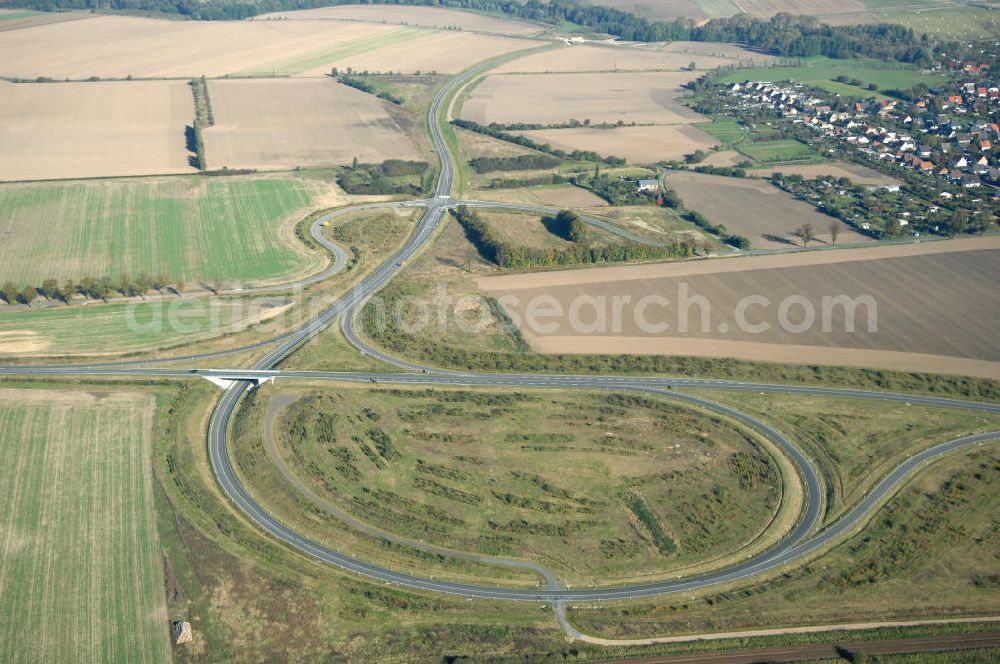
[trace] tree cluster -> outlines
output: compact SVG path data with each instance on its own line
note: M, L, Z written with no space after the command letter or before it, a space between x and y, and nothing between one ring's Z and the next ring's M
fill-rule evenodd
M629 261L689 255L690 249L679 242L664 246L652 246L631 242L602 246L589 246L583 241L577 242L571 247L560 249L539 249L515 245L497 236L476 211L464 206L460 206L450 212L462 226L467 237L485 259L503 268L521 268L547 266Z
M387 160L379 164L359 163L356 158L351 166L340 169L337 180L339 185L349 194L362 195L393 195L398 194L419 195L423 192L419 180L428 167L427 162L398 160Z
M588 239L588 231L586 223L581 219L577 213L571 210L562 210L553 218L551 227L554 232L559 236L568 241L578 243L585 243Z

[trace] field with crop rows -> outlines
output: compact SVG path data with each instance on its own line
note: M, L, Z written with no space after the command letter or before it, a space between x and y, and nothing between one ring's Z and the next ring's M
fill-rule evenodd
M222 179L178 178L0 186L0 234L5 240L0 246L0 280L37 284L47 278L113 277L126 273L133 276L144 271L152 275L164 273L172 279L185 279L191 285L216 278L229 282L248 282L280 279L319 266L320 257L309 257L293 237L289 225L305 214L311 202L310 184L300 179L275 177Z
M146 395L25 390L0 390L0 447L5 461L0 466L0 625L0 660L7 662L169 662L168 626L153 502L151 469L149 465L152 399Z

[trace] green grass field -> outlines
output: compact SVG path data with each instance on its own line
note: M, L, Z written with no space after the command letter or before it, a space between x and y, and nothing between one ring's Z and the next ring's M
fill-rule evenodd
M171 660L160 554L157 539L149 461L153 400L149 396L103 392L94 393L35 390L2 390L0 398L0 445L5 463L0 464L0 629L0 660L7 662L167 662Z
M784 139L780 140L753 142L743 142L736 148L743 154L765 164L770 163L792 161L817 161L822 160L814 149L794 139Z
M0 12L0 21L13 20L26 18L42 14L43 12L28 10L14 10L12 11Z
M415 39L424 35L431 34L430 30L410 27L401 27L392 30L341 42L335 47L318 49L308 54L274 63L273 68L243 70L237 75L246 76L272 74L289 76L298 74L344 58L361 54L398 43Z
M181 298L132 303L93 304L89 306L61 306L23 310L0 317L0 357L13 354L57 356L64 354L103 354L157 349L241 329L252 319L269 311L275 314L279 309L265 309L267 305L281 307L285 300L278 298L247 302L239 299Z
M924 34L941 39L988 39L1000 36L1000 20L995 11L983 6L961 5L942 0L865 0L864 4L874 11L877 17L883 21L901 24L912 29L919 34Z
M695 4L710 18L724 18L743 13L743 10L732 0L695 0Z
M740 142L749 135L749 130L741 125L735 119L719 118L709 122L696 125L699 129L704 131L722 143L724 147L729 147Z
M452 549L538 561L575 585L582 582L605 584L686 567L748 546L768 528L782 498L781 472L771 456L725 422L660 400L592 393L384 390L279 391L282 409L270 425L280 458L313 494L358 519L392 533ZM252 484L267 465L247 456L256 448L247 438L235 446ZM275 499L280 493L261 484L257 491L273 511L293 520L294 501ZM329 529L320 518L297 519L312 535L327 540ZM335 547L344 537L336 535L328 541ZM238 428L251 436L256 427Z
M876 84L880 90L893 89L906 89L922 82L931 86L943 84L947 79L943 74L926 72L915 68L864 59L838 60L817 56L798 60L796 66L787 66L766 68L740 69L723 75L717 80L721 82L741 82L748 79L778 81L793 80L824 89L831 93L855 96L872 96L878 94L864 88L834 81L835 77L842 76L861 81L864 87L870 83Z
M0 280L37 285L47 278L113 277L144 272L186 279L189 284L220 278L231 283L275 280L318 266L318 259L293 246L290 232L281 233L282 223L311 204L308 185L302 179L286 177L256 178L205 178L191 177L0 186Z

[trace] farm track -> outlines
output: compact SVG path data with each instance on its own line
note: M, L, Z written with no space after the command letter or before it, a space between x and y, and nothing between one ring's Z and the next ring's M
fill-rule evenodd
M59 376L111 376L145 378L211 377L231 380L211 416L208 434L209 460L222 491L234 505L267 534L306 555L355 574L388 583L424 591L487 599L552 603L563 626L571 636L580 635L565 619L565 601L595 601L641 598L741 581L764 573L780 570L822 550L860 527L921 467L953 451L970 449L1000 438L1000 430L950 440L914 455L895 468L841 518L817 531L824 492L822 481L803 452L777 430L743 412L678 390L685 389L734 390L831 396L967 409L987 413L1000 413L1000 405L924 396L873 392L851 389L761 384L735 381L592 375L503 374L445 371L400 359L371 346L354 332L354 322L367 300L390 281L406 262L431 242L447 210L461 202L451 198L454 176L453 157L441 132L439 120L443 105L450 95L489 67L484 64L470 69L445 84L435 96L429 111L431 137L442 162L434 198L421 202L426 211L409 239L395 254L368 274L357 286L301 328L268 341L227 352L274 346L249 369L191 371L153 366L136 366L139 362L0 367L0 375ZM684 578L629 586L564 589L552 581L543 589L520 589L447 582L402 573L362 561L310 541L271 516L266 509L251 498L233 468L228 446L228 429L243 396L259 382L276 378L438 386L527 387L566 389L603 389L644 393L670 398L732 418L772 440L792 461L804 482L804 502L798 521L780 542L759 554L733 565ZM377 359L410 371L406 373L388 374L292 371L275 369L300 346L339 319L348 342ZM310 279L323 280L342 270L347 260L339 259L329 269ZM337 246L318 237L322 217L313 226L313 237L339 258ZM158 361L177 361L218 357L225 353L217 352ZM335 211L336 215L358 210L354 208ZM506 204L473 203L504 208Z

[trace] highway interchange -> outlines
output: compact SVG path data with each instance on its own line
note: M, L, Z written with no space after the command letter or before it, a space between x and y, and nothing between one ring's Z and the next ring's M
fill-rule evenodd
M485 599L552 602L565 628L573 633L564 616L564 601L600 601L648 597L740 581L800 561L858 528L922 466L943 455L998 439L1000 432L988 432L944 442L912 456L891 471L862 500L836 521L817 530L823 511L824 484L805 454L779 431L742 412L680 390L729 390L827 396L907 403L915 407L937 406L1000 414L1000 405L916 395L895 394L814 386L777 385L703 379L590 375L498 374L446 371L400 359L368 344L355 330L355 320L366 301L393 278L405 264L431 241L448 209L461 203L451 197L455 176L453 156L439 126L450 96L489 67L485 64L473 67L449 82L434 95L427 121L441 164L434 196L424 201L368 205L336 210L313 221L311 236L333 255L333 265L322 273L289 285L304 286L327 279L343 269L348 259L344 251L322 235L323 222L362 209L402 205L419 206L424 211L411 236L396 253L365 276L354 288L300 328L264 342L220 352L196 354L145 362L127 361L90 364L0 367L0 375L65 376L121 376L168 379L207 377L231 380L211 416L208 434L209 460L224 495L266 534L314 558L347 571L384 582L425 591ZM443 581L398 572L318 544L283 524L251 497L234 470L228 448L228 428L243 396L260 381L278 379L445 386L612 390L649 393L713 411L740 422L768 438L793 462L804 487L803 509L793 528L773 547L733 565L688 577L620 587L564 588L542 568L523 561L497 561L536 569L547 581L538 589L510 588ZM280 363L311 338L338 320L347 340L364 353L406 371L390 374L280 370ZM266 347L272 347L248 369L190 370L166 365ZM537 212L552 212L549 208L471 201L472 206L509 207ZM642 239L590 217L586 221L637 242Z

